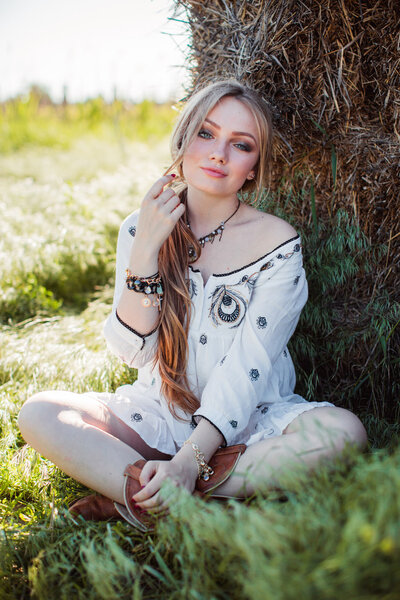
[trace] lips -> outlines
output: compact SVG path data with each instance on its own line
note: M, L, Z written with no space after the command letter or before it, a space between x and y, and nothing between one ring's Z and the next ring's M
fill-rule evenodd
M220 170L214 168L202 167L200 168L207 174L212 177L221 178L226 177L227 174Z

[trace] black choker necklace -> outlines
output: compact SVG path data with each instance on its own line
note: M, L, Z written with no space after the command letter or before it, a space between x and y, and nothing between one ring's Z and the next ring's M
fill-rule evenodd
M206 242L213 243L215 238L219 236L218 242L222 237L225 225L238 211L240 207L240 200L238 200L238 204L235 210L226 220L221 222L219 226L214 230L208 234L199 238L198 241L201 247L203 248ZM192 263L198 258L196 254L195 250L193 246L189 247L189 257ZM187 225L189 229L191 229L189 220L187 221Z

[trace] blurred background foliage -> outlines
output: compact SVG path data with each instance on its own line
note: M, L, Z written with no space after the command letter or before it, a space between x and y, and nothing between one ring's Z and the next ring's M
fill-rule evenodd
M157 104L148 100L135 104L116 99L111 103L106 103L102 97L93 98L86 101L72 104L66 102L58 105L53 103L46 91L38 85L32 85L27 94L6 101L0 104L0 153L9 153L30 145L65 149L70 147L72 142L82 136L89 134L110 139L124 139L142 141L150 141L168 135L176 114L169 104Z

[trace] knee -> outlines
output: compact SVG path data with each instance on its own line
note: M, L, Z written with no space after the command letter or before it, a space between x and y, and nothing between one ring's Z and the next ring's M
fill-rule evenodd
M342 422L344 437L347 442L360 448L361 449L365 449L368 443L368 439L366 431L364 426L359 418L355 414L348 410L342 408L343 413L341 418Z
M307 431L314 441L330 447L335 452L343 450L346 445L351 445L363 450L367 445L368 441L366 431L360 420L355 414L348 410L340 407L322 407L310 411L310 418L307 412L302 415L304 421L308 422L308 418L312 420L312 425Z
M24 439L30 444L32 440L32 436L42 428L46 426L46 422L48 422L50 397L48 392L40 392L29 398L23 405L18 416L18 425Z

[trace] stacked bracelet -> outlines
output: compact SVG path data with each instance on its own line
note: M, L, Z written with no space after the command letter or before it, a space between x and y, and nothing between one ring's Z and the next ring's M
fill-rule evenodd
M145 294L146 297L142 299L142 305L146 307L153 305L161 309L161 303L164 291L163 289L162 280L159 272L147 277L133 276L129 269L126 269L126 284L128 289L136 292ZM156 297L152 303L148 296L153 293Z
M189 440L186 440L183 445L190 444L195 452L195 459L197 464L198 470L198 478L203 480L208 481L210 477L214 472L212 468L206 463L204 454L200 450L197 444L194 443Z

